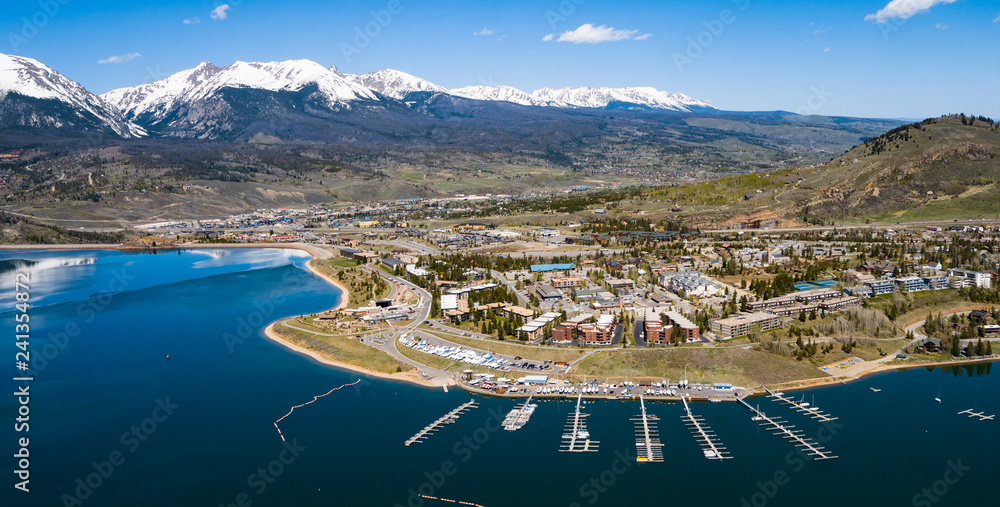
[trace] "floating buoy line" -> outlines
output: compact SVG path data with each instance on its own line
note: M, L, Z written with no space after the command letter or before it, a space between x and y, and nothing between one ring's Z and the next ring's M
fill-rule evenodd
M290 415L296 409L312 403L323 397L343 388L355 385L361 382L359 378L357 381L334 388L322 395L314 396L312 400L302 404L291 407L288 413L283 416L274 422L274 425L277 430L282 441L286 441L278 425L278 423Z

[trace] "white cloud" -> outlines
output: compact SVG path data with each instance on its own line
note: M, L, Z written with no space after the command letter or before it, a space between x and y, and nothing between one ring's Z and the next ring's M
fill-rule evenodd
M557 42L588 43L595 43L632 39L644 40L652 34L646 34L634 37L638 30L634 30L616 29L605 25L595 26L587 22L574 30L564 32L558 35ZM556 37L556 34L550 34L543 37L543 41L549 41Z
M473 32L474 35L481 36L487 36L492 35L496 33L496 29L489 29L485 27L480 31L476 32Z
M830 47L826 47L823 51L824 53L829 52L831 48Z
M632 39L635 40L639 40L637 41L646 40L654 35L650 33L648 33L637 36Z
M997 18L992 21L995 23L1000 23L1000 16L999 14Z
M188 19L184 19L183 22L185 24L196 24L201 22L200 18L196 17L195 17Z
M949 27L949 25L941 23L937 23L935 26L936 29L943 30L947 30Z
M99 64L120 64L128 62L141 57L141 53L130 53L123 55L117 55L102 59L97 62Z
M916 14L928 11L932 7L939 4L948 4L956 2L958 0L891 0L887 5L876 13L867 15L864 20L880 23L884 23L892 19L907 19Z
M223 20L227 19L228 15L228 11L230 8L229 4L221 4L211 11L210 17L215 20Z

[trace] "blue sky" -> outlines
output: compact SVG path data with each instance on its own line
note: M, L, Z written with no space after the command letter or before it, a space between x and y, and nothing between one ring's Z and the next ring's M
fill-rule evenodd
M853 0L830 2L740 0L698 1L587 0L511 1L507 2L390 0L360 1L292 0L280 3L249 0L211 1L33 0L7 6L0 22L0 51L35 58L97 93L154 80L209 60L219 66L237 61L308 59L352 73L394 67L450 88L478 84L505 84L528 91L547 86L647 86L684 93L729 110L785 110L829 115L916 118L961 112L1000 118L1000 4L995 0Z

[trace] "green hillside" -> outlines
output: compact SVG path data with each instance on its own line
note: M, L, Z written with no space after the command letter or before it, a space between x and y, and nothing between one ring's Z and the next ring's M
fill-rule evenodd
M883 221L895 219L900 221L960 218L995 218L1000 210L1000 189L996 184L1000 176L1000 125L990 119L951 115L899 127L859 145L827 163L802 171L803 180L786 197L800 221L839 222L864 219Z

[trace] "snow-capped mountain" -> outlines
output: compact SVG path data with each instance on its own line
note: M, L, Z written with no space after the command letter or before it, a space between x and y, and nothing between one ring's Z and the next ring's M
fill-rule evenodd
M518 89L508 86L493 86L477 85L453 89L449 90L449 94L461 97L478 100L511 102L522 105L545 105L536 103L532 96Z
M316 93L328 106L345 105L357 100L376 100L375 94L368 88L345 78L335 67L329 69L309 60L293 60L281 62L237 62L224 67L217 67L211 63L203 63L192 69L179 72L157 82L113 90L102 95L104 99L115 105L131 118L141 118L145 121L160 120L179 108L203 102L224 88L242 88L271 91L300 91L311 85L317 85Z
M82 86L34 59L4 54L0 54L0 126L15 126L60 129L79 129L103 131L125 137L145 136L143 129L129 122L118 109L87 90Z
M559 89L543 88L535 91L530 95L536 104L560 107L604 108L614 102L640 105L655 109L662 109L688 112L695 108L713 108L709 103L678 93L672 93L661 91L651 87L601 88L580 87L582 88L563 88Z
M697 109L714 109L709 103L681 94L661 91L651 87L602 88L592 88L588 87L555 89L543 88L534 91L530 94L508 86L471 86L449 90L452 95L479 100L512 102L523 105L569 108L590 108L603 109L616 104L620 107L632 104L652 109L688 112Z
M402 99L409 92L428 92L449 93L445 88L407 73L391 69L385 69L368 73L343 75L349 80L373 90L383 95L397 99ZM330 69L336 71L335 66Z

